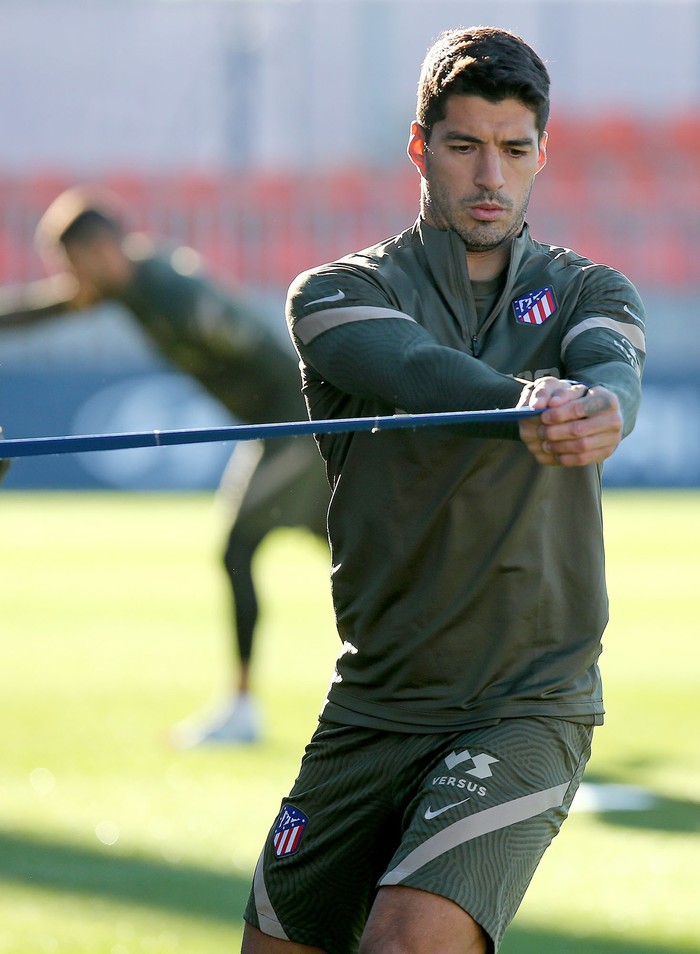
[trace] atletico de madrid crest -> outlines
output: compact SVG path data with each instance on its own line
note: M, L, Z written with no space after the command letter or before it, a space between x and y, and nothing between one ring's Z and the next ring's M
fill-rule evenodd
M535 325L542 325L557 309L557 304L552 286L546 286L513 300L513 307L516 319L520 324Z
M280 858L294 854L298 851L304 830L308 822L308 818L294 806L288 804L283 806L273 833L272 838L276 857Z

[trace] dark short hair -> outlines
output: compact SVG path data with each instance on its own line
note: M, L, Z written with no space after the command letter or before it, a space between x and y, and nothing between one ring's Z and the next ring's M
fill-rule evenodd
M74 242L88 242L100 234L109 233L117 237L122 234L121 226L115 219L99 210L89 208L76 216L63 230L56 238L64 247Z
M476 95L493 102L499 102L507 98L515 98L534 112L539 137L544 132L549 116L549 100L550 78L544 62L522 38L506 30L481 26L472 28L451 30L441 33L429 49L423 62L418 87L416 119L429 133L433 125L445 117L447 99L453 94Z
M125 234L124 218L119 200L106 191L91 187L76 186L65 191L54 200L43 215L37 228L37 244L49 248L58 244L65 246L73 242L88 242L100 235L109 234L116 237L121 237Z

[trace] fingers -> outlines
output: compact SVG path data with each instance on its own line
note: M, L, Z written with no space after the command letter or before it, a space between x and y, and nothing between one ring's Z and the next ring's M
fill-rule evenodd
M577 437L555 436L549 430L542 441L542 453L553 459L561 466L582 466L592 463L598 463L608 458L619 444L621 437L621 429L615 417L610 417L607 422L597 421L595 430L578 433ZM577 422L581 424L591 422Z
M563 379L547 376L537 380L523 389L518 406L526 406L536 409L543 409L564 405L584 396L588 390L585 385Z
M611 455L622 438L623 421L617 397L605 388L592 388L584 394L580 394L581 385L572 385L570 394L578 395L564 401L560 391L549 390L553 402L557 398L558 403L548 405L540 416L520 422L520 437L538 462L546 465L579 466L601 462Z

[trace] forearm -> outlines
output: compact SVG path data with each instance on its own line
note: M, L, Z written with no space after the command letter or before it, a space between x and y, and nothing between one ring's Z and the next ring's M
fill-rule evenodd
M618 361L609 361L584 369L578 373L577 379L590 387L601 386L613 392L618 399L623 419L623 437L627 436L633 430L641 399L641 379L635 370L628 364Z
M518 402L523 384L514 378L496 371L484 363L463 352L440 345L417 324L399 319L379 319L339 326L319 336L303 348L303 357L324 379L340 390L357 396L380 400L408 413L513 407Z
M47 279L12 288L0 289L0 329L7 329L30 326L74 310L73 300L75 293L75 286L72 282Z

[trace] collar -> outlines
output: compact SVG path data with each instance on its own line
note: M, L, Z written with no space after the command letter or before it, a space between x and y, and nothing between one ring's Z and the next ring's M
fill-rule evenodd
M459 234L452 230L440 230L431 226L419 217L416 222L413 231L424 249L429 267L437 284L443 287L454 288L462 288L470 279L468 271L466 246ZM524 223L522 230L512 241L506 286L510 287L526 251L531 242L528 223Z

